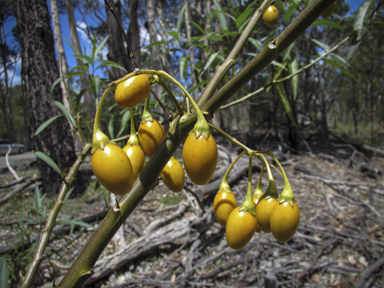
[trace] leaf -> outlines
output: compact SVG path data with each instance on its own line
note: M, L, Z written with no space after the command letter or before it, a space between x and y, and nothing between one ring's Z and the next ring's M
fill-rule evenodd
M43 123L37 128L35 133L34 136L36 136L48 126L54 121L58 118L64 115L62 114L60 115L58 115L51 118Z
M195 90L203 86L209 82L210 80L211 79L207 79L199 83L194 87L191 89L190 93L191 93Z
M176 29L177 27L177 33L179 33L181 28L182 23L184 16L184 12L188 4L188 1L187 1L181 10L179 14Z
M93 57L94 60L95 58L99 53L100 51L106 43L111 35L107 35L101 42L94 52Z
M91 88L91 90L96 99L97 97L97 93L99 89L100 85L100 79L98 75L89 75L89 77L88 77Z
M5 257L0 257L0 287L7 288L8 286L8 281L10 272L7 261Z
M168 44L173 43L173 41L159 41L155 42L145 47L144 49L148 49L153 47L156 46Z
M293 13L297 8L297 4L295 3L294 3L290 5L285 15L285 18L284 19L285 23L288 23L290 19L291 18Z
M80 58L80 59L84 60L90 64L91 66L93 63L92 59L88 56L79 54L75 54L77 55L73 55L72 57Z
M97 69L106 67L107 68L109 67L118 69L122 70L127 73L127 70L119 64L117 63L115 64L102 64L97 67L94 71L98 70Z
M70 70L68 74L75 73L75 70L83 68L81 69L83 69L89 72L89 65L87 64L83 64L85 65L78 65L74 67Z
M204 66L202 72L201 70L200 75L204 74L207 69L209 68L212 63L216 58L218 55L220 51L217 52L212 54L211 54L207 60L207 61Z
M76 95L75 99L74 103L73 101L75 107L74 108L74 113L77 114L79 112L80 108L80 102L81 98L85 93L87 89L89 89L89 87L84 89L83 89Z
M326 26L339 29L340 30L342 30L342 26L337 23L331 20L327 19L316 19L311 25L311 27L322 26Z
M179 40L179 33L175 31L170 31L168 34L172 37L176 39L177 40Z
M45 162L50 166L57 172L61 175L62 175L61 169L59 167L49 156L40 151L37 151L33 153L39 158Z
M56 85L62 81L64 79L70 78L73 77L80 75L88 75L84 72L77 72L69 74L64 77L61 77L56 80L55 81L52 85L51 87L50 96L51 96L54 89Z
M295 126L297 126L296 125L292 112L288 99L286 93L284 86L284 83L278 83L274 85L275 90L277 93L281 102L282 102L284 109L289 118Z
M285 70L287 70L285 65L282 64L276 61L272 61L271 64L281 68Z
M224 13L219 3L215 0L213 0L215 6L217 11L221 13L217 13L217 16L219 20L222 30L228 30L228 23L226 17L222 13ZM236 19L233 20L236 21Z
M108 126L108 132L111 140L112 139L114 138L114 115L112 115L109 121Z
M349 77L350 77L356 81L357 81L357 80L353 74L353 73L343 67L337 63L331 60L327 59L322 59L325 63L329 64L335 68L341 70L343 73Z
M253 45L260 51L264 48L262 42L260 40L251 38L248 38L248 41Z
M310 41L314 43L321 48L326 52L328 52L330 48L329 47L328 45L319 41L315 39L310 39Z
M299 79L299 75L296 75L291 78L291 82L293 94L293 101L296 101L298 88ZM297 58L295 58L292 62L288 64L289 73L292 74L296 72L299 68L299 64Z
M236 28L239 29L244 22L252 11L253 10L252 5L250 5L237 17L236 22Z
M71 48L72 50L75 54L79 54L80 52L81 51L76 51L76 50L73 45L69 42L69 40L64 37L63 36L64 39Z
M63 203L64 205L69 198L72 192L74 191L75 187L73 187L68 191L67 192L63 201Z
M65 217L67 218L59 221L57 221L61 224L63 224L70 225L71 229L70 230L70 234L72 234L75 226L80 226L91 229L95 229L96 228L92 225L83 221L79 218L72 218L71 220L70 216L66 215L60 215Z
M120 129L116 137L120 137L121 134L125 131L127 126L128 126L128 124L130 117L130 111L131 110L127 109L123 112L123 114L121 122Z
M206 34L205 30L198 24L195 22L189 19L188 21L192 23L204 36Z
M184 56L180 58L179 65L179 67L180 79L184 79L185 75L184 73L186 70L188 66L189 57L185 55Z
M41 192L38 185L35 185L34 200L34 204L36 209L40 209L42 205L41 197L42 199L43 197L41 196Z
M110 193L106 188L104 194L104 199L107 210L108 209L111 207L109 207L110 205Z
M361 30L362 30L367 16L373 11L374 7L374 5L376 1L372 0L367 0L362 3L357 12L354 23L354 30L359 34Z
M55 105L61 110L67 119L71 124L72 127L75 128L77 127L76 121L75 120L68 109L64 106L61 102L55 101Z

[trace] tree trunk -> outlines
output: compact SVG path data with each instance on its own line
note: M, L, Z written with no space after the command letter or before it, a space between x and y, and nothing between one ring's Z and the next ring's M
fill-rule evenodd
M108 40L108 52L107 56L108 60L116 62L126 69L129 72L131 72L129 62L131 62L128 57L127 51L124 45L125 42L123 36L124 31L122 31L119 24L106 4L105 6L107 17L108 32L110 36ZM121 22L121 4L120 0L114 0L109 2L114 13ZM122 69L112 68L109 77L114 80L121 78L126 74Z
M37 136L33 135L34 131L43 123L54 116L60 114L53 101L61 101L62 98L61 89L58 85L50 96L50 89L52 84L59 76L54 50L54 41L51 28L50 17L46 1L42 0L14 0L14 10L19 32L19 36L22 65L21 74L25 84L28 103L31 132L34 141L33 145L34 151L40 151L46 154L58 164L63 172L74 163L76 158L73 140L70 133L70 128L65 117L61 117L57 119L46 128ZM60 175L42 160L38 160L38 164L43 182L43 190L47 193L54 193L58 191L62 181L61 175Z
M54 36L59 63L59 67L60 67L59 71L60 77L62 77L68 74L68 67L66 57L62 40L62 36L59 15L57 3L57 0L50 0L51 6L52 20L54 31ZM62 101L65 107L70 111L70 107L65 87L63 82L61 80L60 84L62 91ZM68 86L68 78L65 81L67 88Z
M76 49L75 53L79 55L83 55L82 54L81 48L76 26L76 22L71 0L65 0L65 3L68 15L68 22L70 29L71 38L73 43L73 47ZM89 89L84 93L85 98L85 102L88 110L89 116L94 119L96 111L95 101L93 99L90 89ZM83 89L89 87L90 85L86 75L80 75L81 84ZM80 58L76 58L77 65L83 65L83 61ZM85 72L84 69L79 68L78 70L81 72Z
M140 66L140 34L138 20L138 13L137 13L139 2L138 4L138 0L129 0L129 16L130 22L128 30L128 38L130 42L131 47L133 50L136 60ZM135 64L133 60L132 60L128 62L130 63L128 68L130 72L134 70L136 68Z

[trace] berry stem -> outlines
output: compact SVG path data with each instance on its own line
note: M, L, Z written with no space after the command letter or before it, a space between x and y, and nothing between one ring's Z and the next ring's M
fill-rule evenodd
M134 117L134 113L133 108L130 108L130 119L131 123L130 132L130 136L127 142L127 144L132 145L139 145L139 141L137 136L136 133Z
M234 166L237 161L244 155L246 151L243 151L231 164L227 170L223 178L218 192L225 190L225 191L232 192L232 191L229 185L228 181L228 177L230 172Z
M100 118L102 105L106 96L111 89L113 87L108 87L103 93L99 102L95 116L93 133L92 142L92 153L97 149L104 149L105 145L109 142L110 142L109 138L101 131L100 124Z
M249 153L249 161L248 176L248 180L247 195L245 200L241 206L240 205L239 211L247 211L253 215L254 216L256 216L254 202L253 204L252 189L252 165L253 153Z

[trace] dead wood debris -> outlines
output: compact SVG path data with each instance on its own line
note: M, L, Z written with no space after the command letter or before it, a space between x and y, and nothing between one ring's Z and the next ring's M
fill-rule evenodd
M243 250L235 251L229 248L225 239L225 230L217 224L212 211L212 199L220 184L220 177L203 187L187 186L183 193L175 194L167 190L163 183L151 191L124 224L127 246L118 252L113 241L109 244L95 266L94 275L86 283L94 287L307 287L382 287L384 271L384 188L381 181L367 177L357 169L348 168L350 159L339 159L335 157L317 157L312 152L310 156L299 156L285 155L287 166L286 170L301 211L301 222L297 233L292 240L284 244L276 242L271 234L259 233ZM87 231L77 231L72 244L51 243L49 249L59 245L65 248L48 258L62 275L66 272L66 263L71 263L90 235ZM244 200L248 164L246 160L237 164L229 180L239 204ZM218 174L224 172L236 155L228 155L219 161ZM180 203L168 205L162 203L162 199L170 199L180 196ZM260 168L256 163L253 182L255 187ZM59 281L60 274L52 272L48 279ZM283 181L276 175L277 186L281 192ZM50 282L43 287L53 287Z

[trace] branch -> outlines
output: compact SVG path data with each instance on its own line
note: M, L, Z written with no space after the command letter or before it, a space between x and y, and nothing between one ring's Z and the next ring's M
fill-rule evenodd
M38 268L43 258L44 251L47 244L52 231L55 225L56 218L63 204L63 202L69 187L73 181L78 170L85 157L91 149L92 145L88 143L84 146L83 150L73 165L70 169L68 174L64 180L62 184L58 195L55 203L53 207L50 211L43 232L40 237L39 242L35 251L33 259L30 263L25 277L23 282L20 287L23 288L31 287Z

